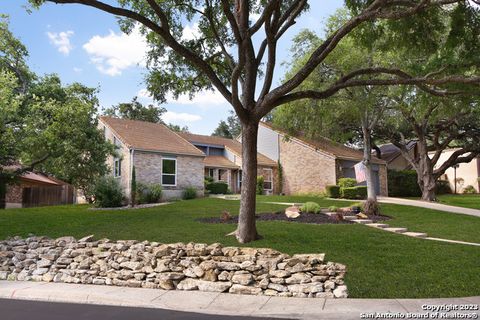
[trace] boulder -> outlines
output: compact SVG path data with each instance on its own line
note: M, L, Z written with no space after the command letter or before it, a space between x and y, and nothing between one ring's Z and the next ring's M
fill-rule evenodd
M248 286L237 284L233 284L229 290L229 293L239 294L243 294L258 295L262 293L262 289L257 287Z
M343 285L340 285L342 286L338 286L334 291L333 289L333 294L335 298L346 298L348 297L348 293L347 286Z
M292 206L285 209L285 215L289 218L294 219L299 217L301 212L299 207L295 206Z

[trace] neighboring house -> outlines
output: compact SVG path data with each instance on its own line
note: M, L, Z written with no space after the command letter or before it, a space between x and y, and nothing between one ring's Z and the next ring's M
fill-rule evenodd
M229 189L234 193L240 193L241 184L242 148L241 143L236 140L213 136L209 136L186 133L178 133L184 138L204 152L206 156L204 160L204 175L212 177L214 181L224 181L229 185ZM277 163L271 159L260 153L257 153L257 174L264 177L264 190L266 194L278 193L277 172Z
M282 168L283 184L282 192L287 194L317 192L324 191L326 186L336 184L339 178L345 177L356 178L354 165L363 160L363 153L359 151L334 142L326 138L313 140L298 136L292 136L274 128L268 124L261 121L258 136L258 151L271 159L280 163ZM376 194L388 196L386 161L382 160L372 157Z
M462 193L465 188L470 185L474 187L477 193L480 192L479 186L480 168L480 157L478 157L467 163L462 163L458 164L458 167L451 167L446 170L445 174L440 177L440 180L448 180L451 188L452 192L454 192L456 183L457 193ZM442 165L451 155L454 152L459 149L448 149L443 151L435 167L436 168ZM428 153L432 154L433 157L433 153Z
M386 161L388 169L396 170L397 171L408 170L413 169L411 165L404 157L401 152L399 148L394 145L390 143L379 146L381 154L381 159ZM417 149L417 145L415 141L410 141L407 145L408 152L413 158L417 158L418 153Z
M192 187L196 189L198 194L202 195L204 191L204 162L205 154L182 137L162 124L106 117L100 117L99 126L104 131L105 137L118 147L119 158L109 157L108 161L112 169L113 176L118 179L126 196L130 197L132 169L135 165L136 179L137 183L162 184L164 198L179 198L187 187Z
M75 202L75 192L72 186L60 180L38 173L30 172L26 172L19 177L15 183L10 184L7 186L6 201L6 208L13 208L30 207L54 205L71 204Z

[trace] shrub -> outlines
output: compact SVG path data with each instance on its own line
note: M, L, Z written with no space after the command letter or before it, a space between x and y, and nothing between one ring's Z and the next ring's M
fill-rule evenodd
M224 182L214 182L207 185L207 190L212 194L226 194L228 191L228 185Z
M436 193L439 194L448 194L452 193L452 192L449 181L447 180L438 180L436 184Z
M264 192L264 177L262 176L257 176L256 193L258 195L262 195Z
M387 176L388 180L388 192L390 196L397 197L414 197L421 196L421 191L417 181L417 174L415 170L406 170L400 171L392 170L388 170Z
M188 187L183 191L182 198L185 200L195 199L197 196L197 190L193 187Z
M340 187L336 185L327 185L326 188L326 193L327 197L332 198L339 198L340 196Z
M314 213L320 213L321 209L320 205L318 203L312 202L307 202L300 208L301 212Z
M475 194L476 192L475 188L471 185L469 185L465 187L463 191L464 194Z
M137 185L137 200L139 204L152 203L156 203L160 201L162 193L162 189L161 185L157 184L152 184L148 185L139 183Z
M118 207L122 206L123 195L121 187L117 179L108 175L97 180L94 186L93 192L95 199L95 205L99 207L105 208L114 207Z
M329 206L331 207L328 207L329 212L337 212L338 211L338 207L334 206Z
M341 188L346 188L355 187L357 183L356 179L352 178L340 178L338 181L338 186Z
M367 196L367 187L365 186L358 186L354 187L351 187L341 188L341 194L342 198L349 199L365 199Z

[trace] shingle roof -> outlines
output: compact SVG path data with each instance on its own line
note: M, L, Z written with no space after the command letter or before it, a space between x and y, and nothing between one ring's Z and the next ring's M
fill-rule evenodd
M314 139L310 139L300 134L295 135L291 135L284 132L275 128L271 125L264 122L260 122L260 124L277 132L285 136L289 136L297 139L315 149L318 149L339 159L346 160L361 161L363 158L363 151L353 149L331 140L325 137ZM379 164L385 164L385 161L372 156L372 162Z
M200 135L188 133L178 133L183 137L190 142L194 144L203 144L212 146L222 146L229 150L233 153L239 157L241 157L242 153L242 144L236 140L225 138L213 136ZM271 159L260 153L257 153L257 157L258 165L271 166L273 167L277 165L275 161Z
M388 163L392 161L400 155L401 155L401 152L399 148L394 145L390 143L379 146L381 153L381 157ZM410 150L416 145L416 141L411 141L407 143L407 149Z
M205 154L179 135L162 124L140 121L115 118L102 116L100 120L110 128L118 138L130 148L141 150L177 154L197 156L205 156Z
M205 167L225 168L232 169L239 169L240 167L226 158L222 156L206 156L204 160L204 163Z

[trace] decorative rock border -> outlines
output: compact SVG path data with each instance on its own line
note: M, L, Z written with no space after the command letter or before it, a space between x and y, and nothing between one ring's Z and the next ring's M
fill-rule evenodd
M157 242L126 240L112 241L107 239L95 240L90 235L77 241L72 237L63 237L56 239L32 236L27 238L15 237L0 242L0 280L40 281L153 288L169 290L194 290L243 294L295 297L347 298L347 288L343 280L346 270L345 265L332 262L324 262L324 254L296 254L292 256L267 248L225 247L217 243L213 244L189 243L162 244Z

